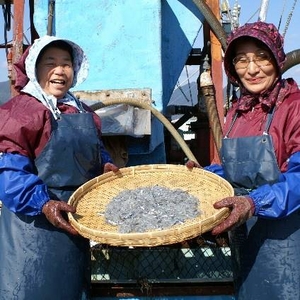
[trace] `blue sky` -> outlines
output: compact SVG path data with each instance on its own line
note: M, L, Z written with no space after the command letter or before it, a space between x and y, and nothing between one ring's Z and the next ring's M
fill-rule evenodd
M282 1L276 0L269 0L268 4L268 8L265 21L275 24L278 27L280 23L280 32L283 33L285 29L289 16L295 0L286 0ZM297 3L287 30L285 36L285 51L289 52L296 49L300 49L300 31L299 24L297 27L297 19L299 22L300 16L300 3ZM259 15L258 10L263 0L227 0L232 8L235 2L241 5L240 25L246 22L252 22L257 21ZM0 48L0 82L7 80L7 69L4 50ZM293 77L300 85L300 64L288 70L284 75L284 77ZM1 31L0 39L0 43L4 43L3 34L3 18L1 15L0 33ZM25 35L28 34L28 22L25 21L24 27ZM9 34L11 39L12 31ZM220 0L221 3L224 0Z

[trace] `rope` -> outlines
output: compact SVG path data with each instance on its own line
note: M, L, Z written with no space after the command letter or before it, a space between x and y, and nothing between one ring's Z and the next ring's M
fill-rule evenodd
M297 1L298 0L294 0L294 3L292 8L288 16L285 28L283 34L283 36L284 38L287 31L292 17Z
M196 70L190 77L187 66L185 66L186 75L186 79L180 83L181 82L177 81L176 86L179 90L187 102L191 102L192 106L194 106L193 96L192 91L191 85L190 78L198 72L198 70ZM182 86L186 81L188 85L188 88L190 99L188 97L185 93L182 88Z
M7 32L10 31L11 27L11 18L10 20L11 12L11 5L9 4L4 4L6 5L2 5L2 9L4 21L4 42L5 46L6 58L8 55L8 37Z
M258 13L260 9L257 9L250 17L245 23L249 23L254 16Z
M288 0L285 0L284 3L282 11L279 22L278 27L278 31L280 28L282 19L284 11L285 11L286 1Z
M184 97L187 102L191 102L190 101L184 92L180 84L179 83L178 81L176 85Z
M218 152L219 158L220 160L220 152L222 141L222 135L223 135L220 121L217 109L215 95L214 87L215 86L212 85L208 86L202 86L201 89L202 95L204 96L207 110L207 113L209 117L209 122L212 132L215 144Z
M8 1L5 1L6 4L4 5L2 5L3 15L5 24L4 29L6 31L10 31L11 27L11 21L10 17L11 13L11 4L8 3Z
M191 86L190 79L187 66L185 66L186 74L186 75L188 79L188 84L190 97L192 106L193 106L193 99L192 95Z

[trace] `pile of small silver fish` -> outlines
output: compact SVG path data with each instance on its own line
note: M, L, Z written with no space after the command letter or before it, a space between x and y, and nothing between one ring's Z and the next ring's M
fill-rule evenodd
M175 225L184 223L188 219L196 218L201 213L198 208L199 200L187 192L180 189L172 189L156 185L154 186L142 187L132 190L123 190L108 203L104 215L108 223L117 226L120 233L145 232L151 230L160 230L168 228Z

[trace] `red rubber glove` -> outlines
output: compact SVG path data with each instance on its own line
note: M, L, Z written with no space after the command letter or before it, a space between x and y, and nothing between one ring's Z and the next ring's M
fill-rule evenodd
M191 160L188 160L185 165L187 168L191 169L195 167L198 168L203 168L200 166L201 165Z
M118 167L115 165L111 163L106 163L104 166L103 173L106 173L110 171L117 172L119 171L119 167Z
M213 204L214 208L219 209L225 207L229 208L231 211L229 216L220 224L213 228L212 233L213 235L217 235L225 231L229 231L239 226L245 222L252 217L255 209L254 201L248 196L235 196L233 197L228 197L221 200Z
M62 213L66 213L68 212L75 213L76 211L75 207L74 207L63 201L49 200L50 201L46 202L42 208L42 212L43 212L50 223L54 226L63 230L64 230L73 235L77 235L78 233L69 223L63 216Z

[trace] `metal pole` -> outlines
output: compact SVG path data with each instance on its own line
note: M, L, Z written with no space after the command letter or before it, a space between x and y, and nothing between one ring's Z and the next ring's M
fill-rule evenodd
M55 2L54 0L50 0L49 2L48 11L48 18L47 31L47 35L48 35L52 36L53 34L53 22L55 10Z
M259 15L258 20L259 21L265 22L268 8L269 0L262 0L261 3L260 11Z

